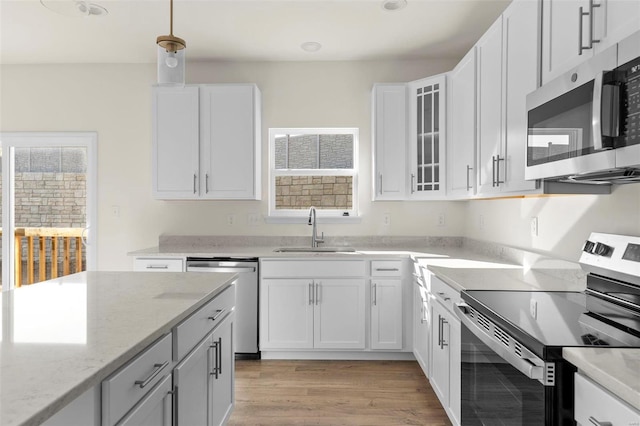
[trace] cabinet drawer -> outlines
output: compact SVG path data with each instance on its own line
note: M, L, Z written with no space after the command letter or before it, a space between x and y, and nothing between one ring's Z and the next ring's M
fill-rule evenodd
M455 304L461 303L460 293L445 283L436 276L431 276L431 292L437 300L439 300L446 308L455 313Z
M166 272L184 272L184 260L181 258L134 258L134 271L143 271Z
M371 262L371 276L382 277L391 276L398 277L402 276L402 260L375 260Z
M232 285L173 329L175 350L174 359L178 361L185 357L195 346L200 341L231 312L235 305L235 285Z
M628 425L637 424L640 413L613 395L597 384L580 374L575 373L575 409L574 413L575 419L578 425L589 426L596 424Z
M263 278L272 277L297 278L312 277L310 278L333 277L345 278L352 277L363 277L366 275L365 270L365 262L362 260L333 260L329 261L319 260L303 260L299 261L263 261L261 264L261 274Z
M164 377L171 372L172 364L172 337L171 332L153 344L107 379L102 382L102 425L107 426L113 426Z

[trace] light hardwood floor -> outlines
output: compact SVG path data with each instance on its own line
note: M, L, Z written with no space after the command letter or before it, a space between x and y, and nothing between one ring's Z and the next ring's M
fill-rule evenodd
M409 361L295 361L264 360L260 361L236 361L236 406L228 426L253 425L362 425L370 426L385 425L451 425L445 412L417 363Z

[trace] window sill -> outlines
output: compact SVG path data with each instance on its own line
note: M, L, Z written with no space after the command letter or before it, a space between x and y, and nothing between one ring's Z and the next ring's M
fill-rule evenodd
M317 224L343 224L362 223L362 216L324 216L326 217L317 216ZM264 221L268 224L308 224L308 216L265 216Z

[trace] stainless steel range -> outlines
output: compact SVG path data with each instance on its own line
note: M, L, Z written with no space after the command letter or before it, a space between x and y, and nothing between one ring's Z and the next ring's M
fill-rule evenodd
M580 261L582 267L587 273L587 290L583 292L465 291L461 295L464 302L458 308L457 314L462 321L462 402L461 425L575 425L573 409L573 375L576 369L562 358L562 347L588 347L599 346L640 348L640 237L593 233L584 245Z

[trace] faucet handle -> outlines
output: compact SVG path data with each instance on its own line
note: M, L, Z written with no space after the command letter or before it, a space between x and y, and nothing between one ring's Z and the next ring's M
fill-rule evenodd
M320 238L316 238L316 243L322 243L326 242L324 240L324 232L321 232L321 236Z

